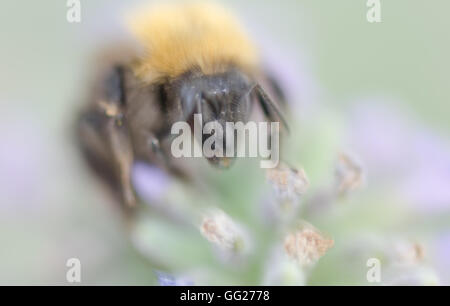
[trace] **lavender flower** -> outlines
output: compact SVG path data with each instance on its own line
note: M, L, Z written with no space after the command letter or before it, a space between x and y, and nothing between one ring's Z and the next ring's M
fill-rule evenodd
M143 198L146 203L152 205L157 205L167 191L170 183L170 179L168 175L164 171L157 167L142 162L138 162L133 165L132 178L133 184L139 196Z
M328 249L332 247L335 242L331 239L327 238L310 226L306 226L288 234L284 240L284 248L287 255L298 263L302 267L309 267L313 265L326 253Z
M363 184L364 180L363 171L361 166L359 162L352 156L348 154L344 153L340 153L336 165L335 173L336 181L336 185L337 191L339 195L343 195L348 193L358 188Z
M221 250L231 254L242 253L248 246L248 240L247 235L243 229L243 228L238 225L227 215L222 211L218 210L214 210L203 217L200 228L201 234L210 242Z
M194 285L193 281L186 277L176 277L168 273L167 273L160 271L155 271L156 274L158 279L158 283L162 286L190 286Z

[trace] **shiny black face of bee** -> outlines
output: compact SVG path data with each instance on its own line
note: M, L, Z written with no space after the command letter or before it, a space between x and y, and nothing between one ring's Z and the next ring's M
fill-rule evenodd
M191 76L184 76L177 87L179 91L178 95L185 118L188 122L192 118L194 114L201 114L203 128L208 122L216 122L220 124L223 132L221 136L215 133L212 133L216 136L215 143L222 143L223 153L230 144L226 142L227 134L226 123L247 122L251 108L251 97L250 93L254 85L247 76L236 70L230 70L229 72L213 75ZM224 157L213 157L208 159L213 165L225 168L231 166L231 159ZM202 141L202 146L206 139L210 138L212 134L203 134ZM234 141L233 147L236 154L236 141ZM236 136L232 139L236 140Z

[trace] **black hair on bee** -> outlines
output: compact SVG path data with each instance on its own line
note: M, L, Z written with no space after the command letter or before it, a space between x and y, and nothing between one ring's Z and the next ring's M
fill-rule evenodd
M260 80L266 80L266 84L273 85L271 89L281 97L280 87L273 79L262 72L257 50L233 15L223 8L210 2L201 2L192 4L166 4L143 9L129 16L127 24L143 52L127 52L123 59L112 58L106 68L101 70L89 98L89 102L80 115L77 129L79 142L89 164L120 196L128 206L133 206L136 201L131 182L131 169L134 161L141 160L157 165L172 173L183 175L183 171L171 162L168 140L171 124L181 120L189 122L195 113L202 114L204 124L211 121L230 122L248 121L254 104L258 104L268 121L279 121L287 130L287 125L278 105L269 96L260 84ZM221 158L213 158L209 161L215 165L229 166Z

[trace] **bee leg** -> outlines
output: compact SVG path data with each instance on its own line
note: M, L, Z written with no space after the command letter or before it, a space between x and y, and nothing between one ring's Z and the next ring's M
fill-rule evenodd
M131 172L134 158L133 156L132 145L124 119L118 118L114 118L114 120L109 120L107 128L108 138L115 165L116 172L120 183L124 203L130 207L136 205L136 199L131 182Z
M283 113L277 105L269 96L266 92L261 86L260 84L255 84L254 91L256 95L256 98L260 105L267 119L273 122L279 121L286 130L289 134L289 127Z
M93 172L104 182L108 185L113 192L117 192L120 187L114 171L113 160L109 146L105 136L105 129L106 117L95 110L87 110L81 114L77 121L76 136L78 144L81 149L83 156Z
M100 179L107 184L114 196L127 206L133 206L136 201L133 189L131 183L131 171L133 160L133 155L130 142L123 119L111 118L96 110L91 110L82 114L78 122L77 135L78 140L85 158L91 168Z
M276 78L269 74L266 74L266 78L268 86L270 87L277 101L280 102L281 106L284 107L286 106L286 96L284 91Z
M125 116L123 114L123 110L125 105L124 100L122 77L121 70L116 68L108 75L104 83L102 90L88 110L82 114L78 123L78 138L86 158L91 166L100 176L110 186L114 193L119 194L123 203L129 207L135 205L136 199L131 182L131 171L134 159L133 148L130 137Z

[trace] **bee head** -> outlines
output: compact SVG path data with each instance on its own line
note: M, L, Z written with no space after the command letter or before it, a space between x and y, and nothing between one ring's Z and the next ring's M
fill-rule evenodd
M202 133L202 148L208 138L213 143L212 147L213 151L218 143L221 147L223 153L222 157L215 155L211 157L207 157L211 164L219 167L228 168L232 163L232 158L225 157L229 145L232 145L233 156L236 156L236 140L233 145L227 142L227 127L226 123L247 122L250 113L251 105L251 98L250 94L252 87L252 82L247 76L236 70L214 75L187 76L179 86L179 95L184 118L193 123L196 114L200 114L202 123L202 131L208 130L208 124L220 125L221 133L218 133L216 129L210 133Z

